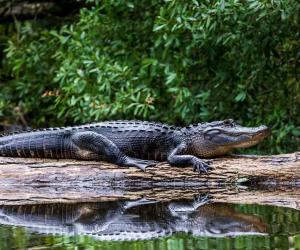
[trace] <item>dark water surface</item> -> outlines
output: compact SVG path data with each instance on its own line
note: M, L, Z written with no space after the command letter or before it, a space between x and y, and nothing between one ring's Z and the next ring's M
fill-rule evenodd
M112 249L221 249L300 249L300 212L294 209L272 206L224 204L220 203L207 203L203 205L203 196L200 200L188 201L158 202L146 200L93 203L67 204L31 205L15 206L0 206L0 249Z

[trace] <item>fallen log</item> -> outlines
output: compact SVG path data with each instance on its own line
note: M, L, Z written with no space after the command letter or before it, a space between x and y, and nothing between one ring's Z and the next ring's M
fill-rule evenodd
M199 174L193 171L191 167L172 167L166 163L160 163L153 167L148 167L145 173L136 168L123 168L106 162L65 160L41 159L0 157L0 183L6 185L56 185L89 186L130 187L144 187L154 186L158 187L193 186L201 186L205 185L214 186L222 184L245 183L272 185L291 185L296 186L300 184L300 151L295 153L269 156L239 156L219 158L210 160L210 164L214 169L207 174Z
M214 169L207 174L198 174L189 167L185 168L173 167L165 163L161 163L154 167L149 167L145 173L135 168L122 168L106 162L66 160L11 158L0 157L0 204L31 204L61 202L91 202L124 199L134 199L145 197L160 200L171 200L181 198L191 199L195 195L202 193L209 194L214 201L223 202L272 204L281 205L295 208L299 208L300 194L300 152L289 154L268 156L238 157L226 157L211 160L211 165ZM244 186L261 188L257 190L250 191Z

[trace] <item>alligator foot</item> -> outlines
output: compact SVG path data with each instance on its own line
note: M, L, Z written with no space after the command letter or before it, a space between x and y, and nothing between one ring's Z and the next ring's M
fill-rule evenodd
M206 204L210 201L210 199L209 195L199 195L194 201L190 202L182 202L178 201L174 202L170 202L168 205L168 208L172 215L178 217L182 219L185 219L188 214L197 211L198 208Z
M156 165L158 163L157 161L149 160L136 159L136 158L127 157L124 164L126 166L132 167L136 167L144 171L146 171L146 169L147 167Z
M200 194L195 197L193 202L192 205L193 206L195 210L200 207L206 204L211 200L211 196L208 194Z
M197 158L197 160L194 160L192 164L193 165L193 169L194 173L196 171L200 173L203 172L207 174L209 170L211 170L214 168L208 164L210 164L209 162L205 162Z

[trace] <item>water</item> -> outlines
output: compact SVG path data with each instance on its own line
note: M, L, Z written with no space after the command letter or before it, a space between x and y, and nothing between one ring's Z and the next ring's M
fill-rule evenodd
M118 249L122 250L143 249L153 250L158 249L300 249L300 212L294 209L274 206L250 205L240 205L217 203L205 203L205 196L199 199L188 201L156 202L143 199L132 202L125 201L94 203L38 205L14 206L1 206L0 211L0 250L13 249Z

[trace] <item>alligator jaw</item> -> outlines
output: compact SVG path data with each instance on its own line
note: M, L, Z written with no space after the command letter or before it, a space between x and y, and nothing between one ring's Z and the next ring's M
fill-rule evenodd
M243 134L241 137L244 137L244 140L239 140L239 141L234 143L233 146L235 148L245 148L250 147L257 144L258 143L268 136L270 134L270 130L267 126L263 125L259 127L254 129L253 128L253 132Z

